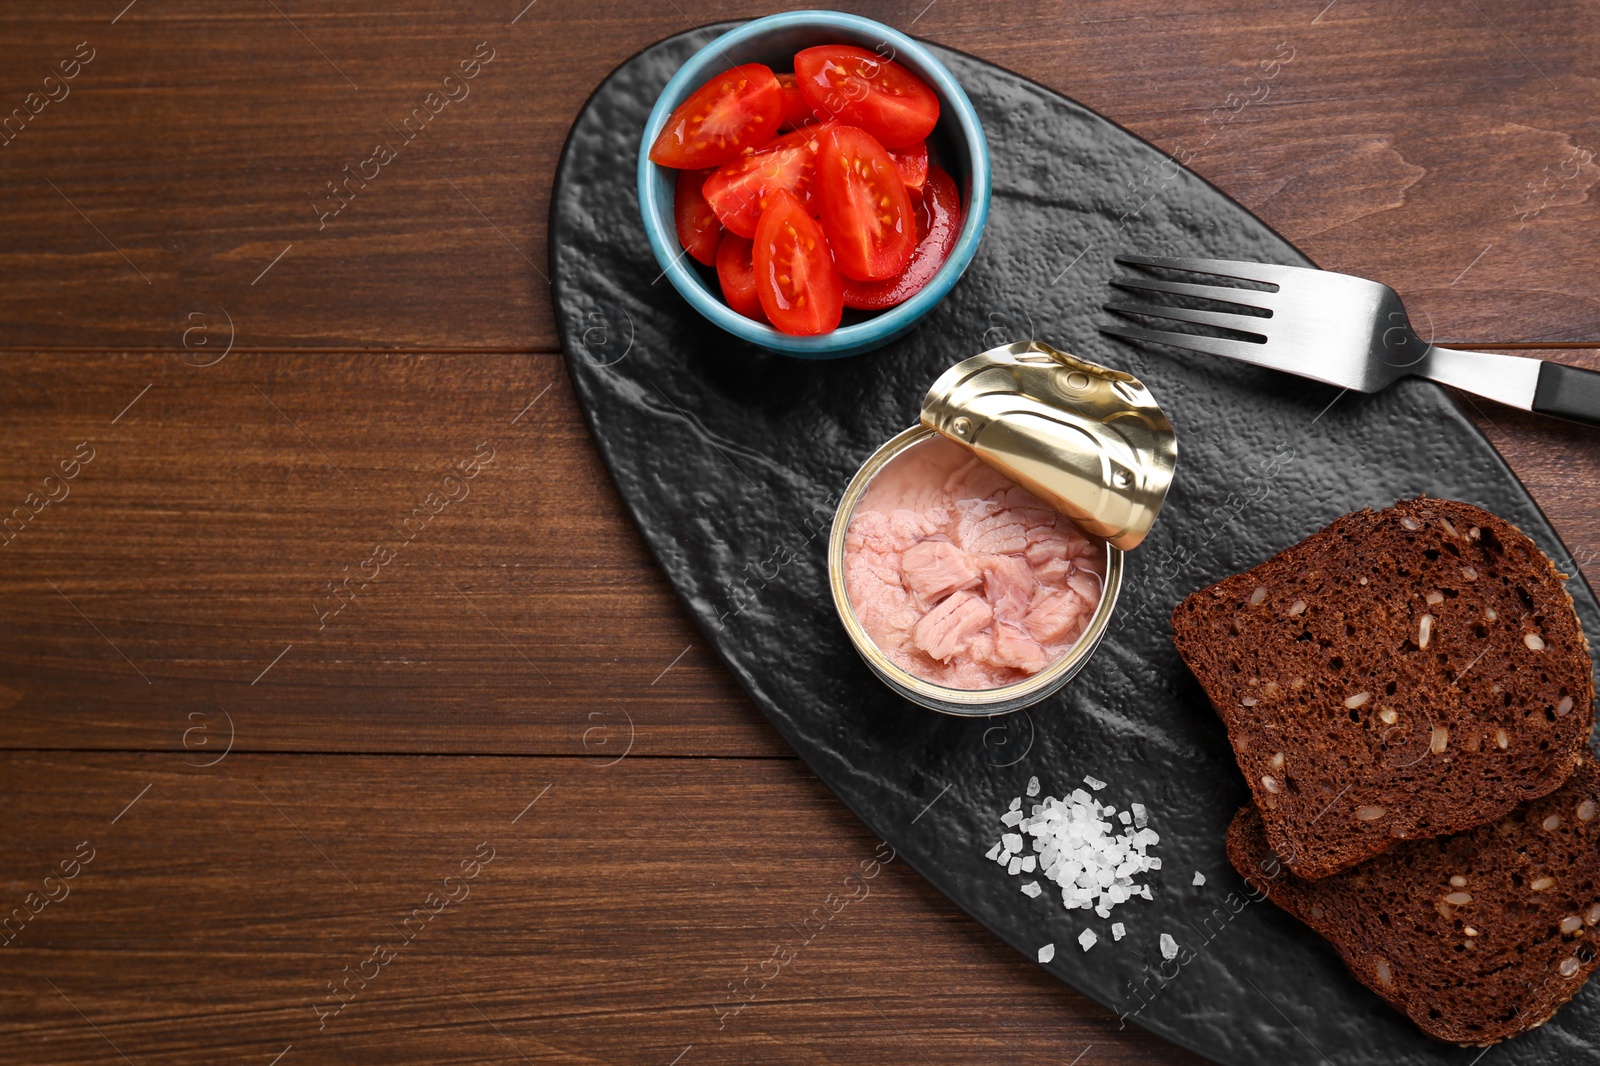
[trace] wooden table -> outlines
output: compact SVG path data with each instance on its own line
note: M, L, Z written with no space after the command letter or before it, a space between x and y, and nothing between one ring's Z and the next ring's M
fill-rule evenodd
M12 915L0 953L0 1061L21 1063L584 1062L1196 1062L1114 1017L1010 951L896 861L753 1000L743 982L877 844L779 740L719 667L647 557L590 445L561 363L545 279L547 189L567 127L593 85L636 49L694 25L766 12L751 3L485 0L370 11L352 0L77 0L0 8L0 347L0 635L1 910ZM998 4L914 0L860 4L862 13L1018 70L1098 109L1191 164L1326 266L1389 280L1439 339L1539 344L1553 358L1600 367L1600 255L1595 226L1600 97L1591 73L1600 15L1579 0L1432 3L1100 0ZM1600 549L1600 435L1479 404L1472 409L1585 565ZM459 62L479 56L480 74L379 177L330 193ZM1235 111L1249 66L1291 47L1270 97ZM463 493L442 481L463 460L476 472Z

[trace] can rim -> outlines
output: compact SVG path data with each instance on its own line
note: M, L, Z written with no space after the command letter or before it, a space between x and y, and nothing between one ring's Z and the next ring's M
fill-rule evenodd
M1049 667L1026 679L994 689L956 689L926 681L899 667L877 646L855 615L844 580L844 545L851 515L872 481L893 458L940 433L918 424L889 439L868 457L850 481L836 509L830 533L828 556L829 583L836 612L858 653L875 674L899 694L924 707L955 716L980 717L1017 710L1037 702L1059 690L1079 672L1098 648L1119 598L1123 578L1124 552L1108 542L1104 542L1107 562L1100 601L1076 644Z

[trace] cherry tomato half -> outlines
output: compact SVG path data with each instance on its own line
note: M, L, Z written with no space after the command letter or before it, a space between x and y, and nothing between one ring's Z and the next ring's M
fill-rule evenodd
M889 154L894 161L904 184L914 197L920 194L927 176L929 164L929 158L926 142L922 141L908 148L889 150Z
M838 326L842 316L842 285L821 226L808 214L799 200L786 190L778 190L763 213L754 239L753 264L758 298L769 320L780 331L794 335L816 335L830 332Z
M679 172L676 182L674 202L674 216L677 235L682 247L697 261L710 266L715 260L721 229L718 219L702 192L702 185L715 172L710 170L685 170Z
M784 94L784 115L780 128L784 130L798 129L817 121L811 106L800 92L795 75L791 73L780 73L776 75Z
M823 224L839 271L847 277L866 281L892 278L903 270L917 241L911 199L888 152L867 132L851 126L829 125L820 132L814 187Z
M648 153L651 160L660 165L682 169L716 167L747 150L763 145L777 134L784 107L783 91L771 69L762 64L748 64L730 69L707 82L675 110Z
M809 210L812 205L812 184L820 127L809 127L785 135L755 153L731 161L715 171L704 184L703 192L711 210L727 229L742 236L753 237L762 212L774 191L785 189L794 194Z
M866 130L888 148L908 147L926 138L936 125L941 110L938 98L932 89L901 65L859 48L841 45L824 45L803 50L795 55L795 71L800 91L816 113Z
M753 244L751 239L732 233L724 233L716 251L716 269L722 293L727 304L739 314L764 323L768 321L757 293L753 259Z
M961 231L963 216L958 190L953 178L937 167L930 166L918 215L921 238L906 267L898 276L884 281L864 282L847 279L843 282L845 306L862 310L880 310L899 304L917 293L930 281L950 256Z

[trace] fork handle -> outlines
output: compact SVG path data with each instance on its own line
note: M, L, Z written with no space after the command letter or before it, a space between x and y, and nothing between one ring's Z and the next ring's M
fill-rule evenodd
M1543 362L1539 372L1532 408L1536 412L1593 426L1600 426L1600 372L1552 362Z

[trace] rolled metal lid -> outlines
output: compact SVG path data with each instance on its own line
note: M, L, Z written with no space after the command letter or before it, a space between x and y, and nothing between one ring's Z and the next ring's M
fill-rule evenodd
M922 402L921 423L962 445L1073 520L1085 531L1127 551L1142 543L1160 511L1175 470L1177 447L1173 427L1146 387L1131 375L1077 358L1034 340L994 348L956 364L937 379Z

